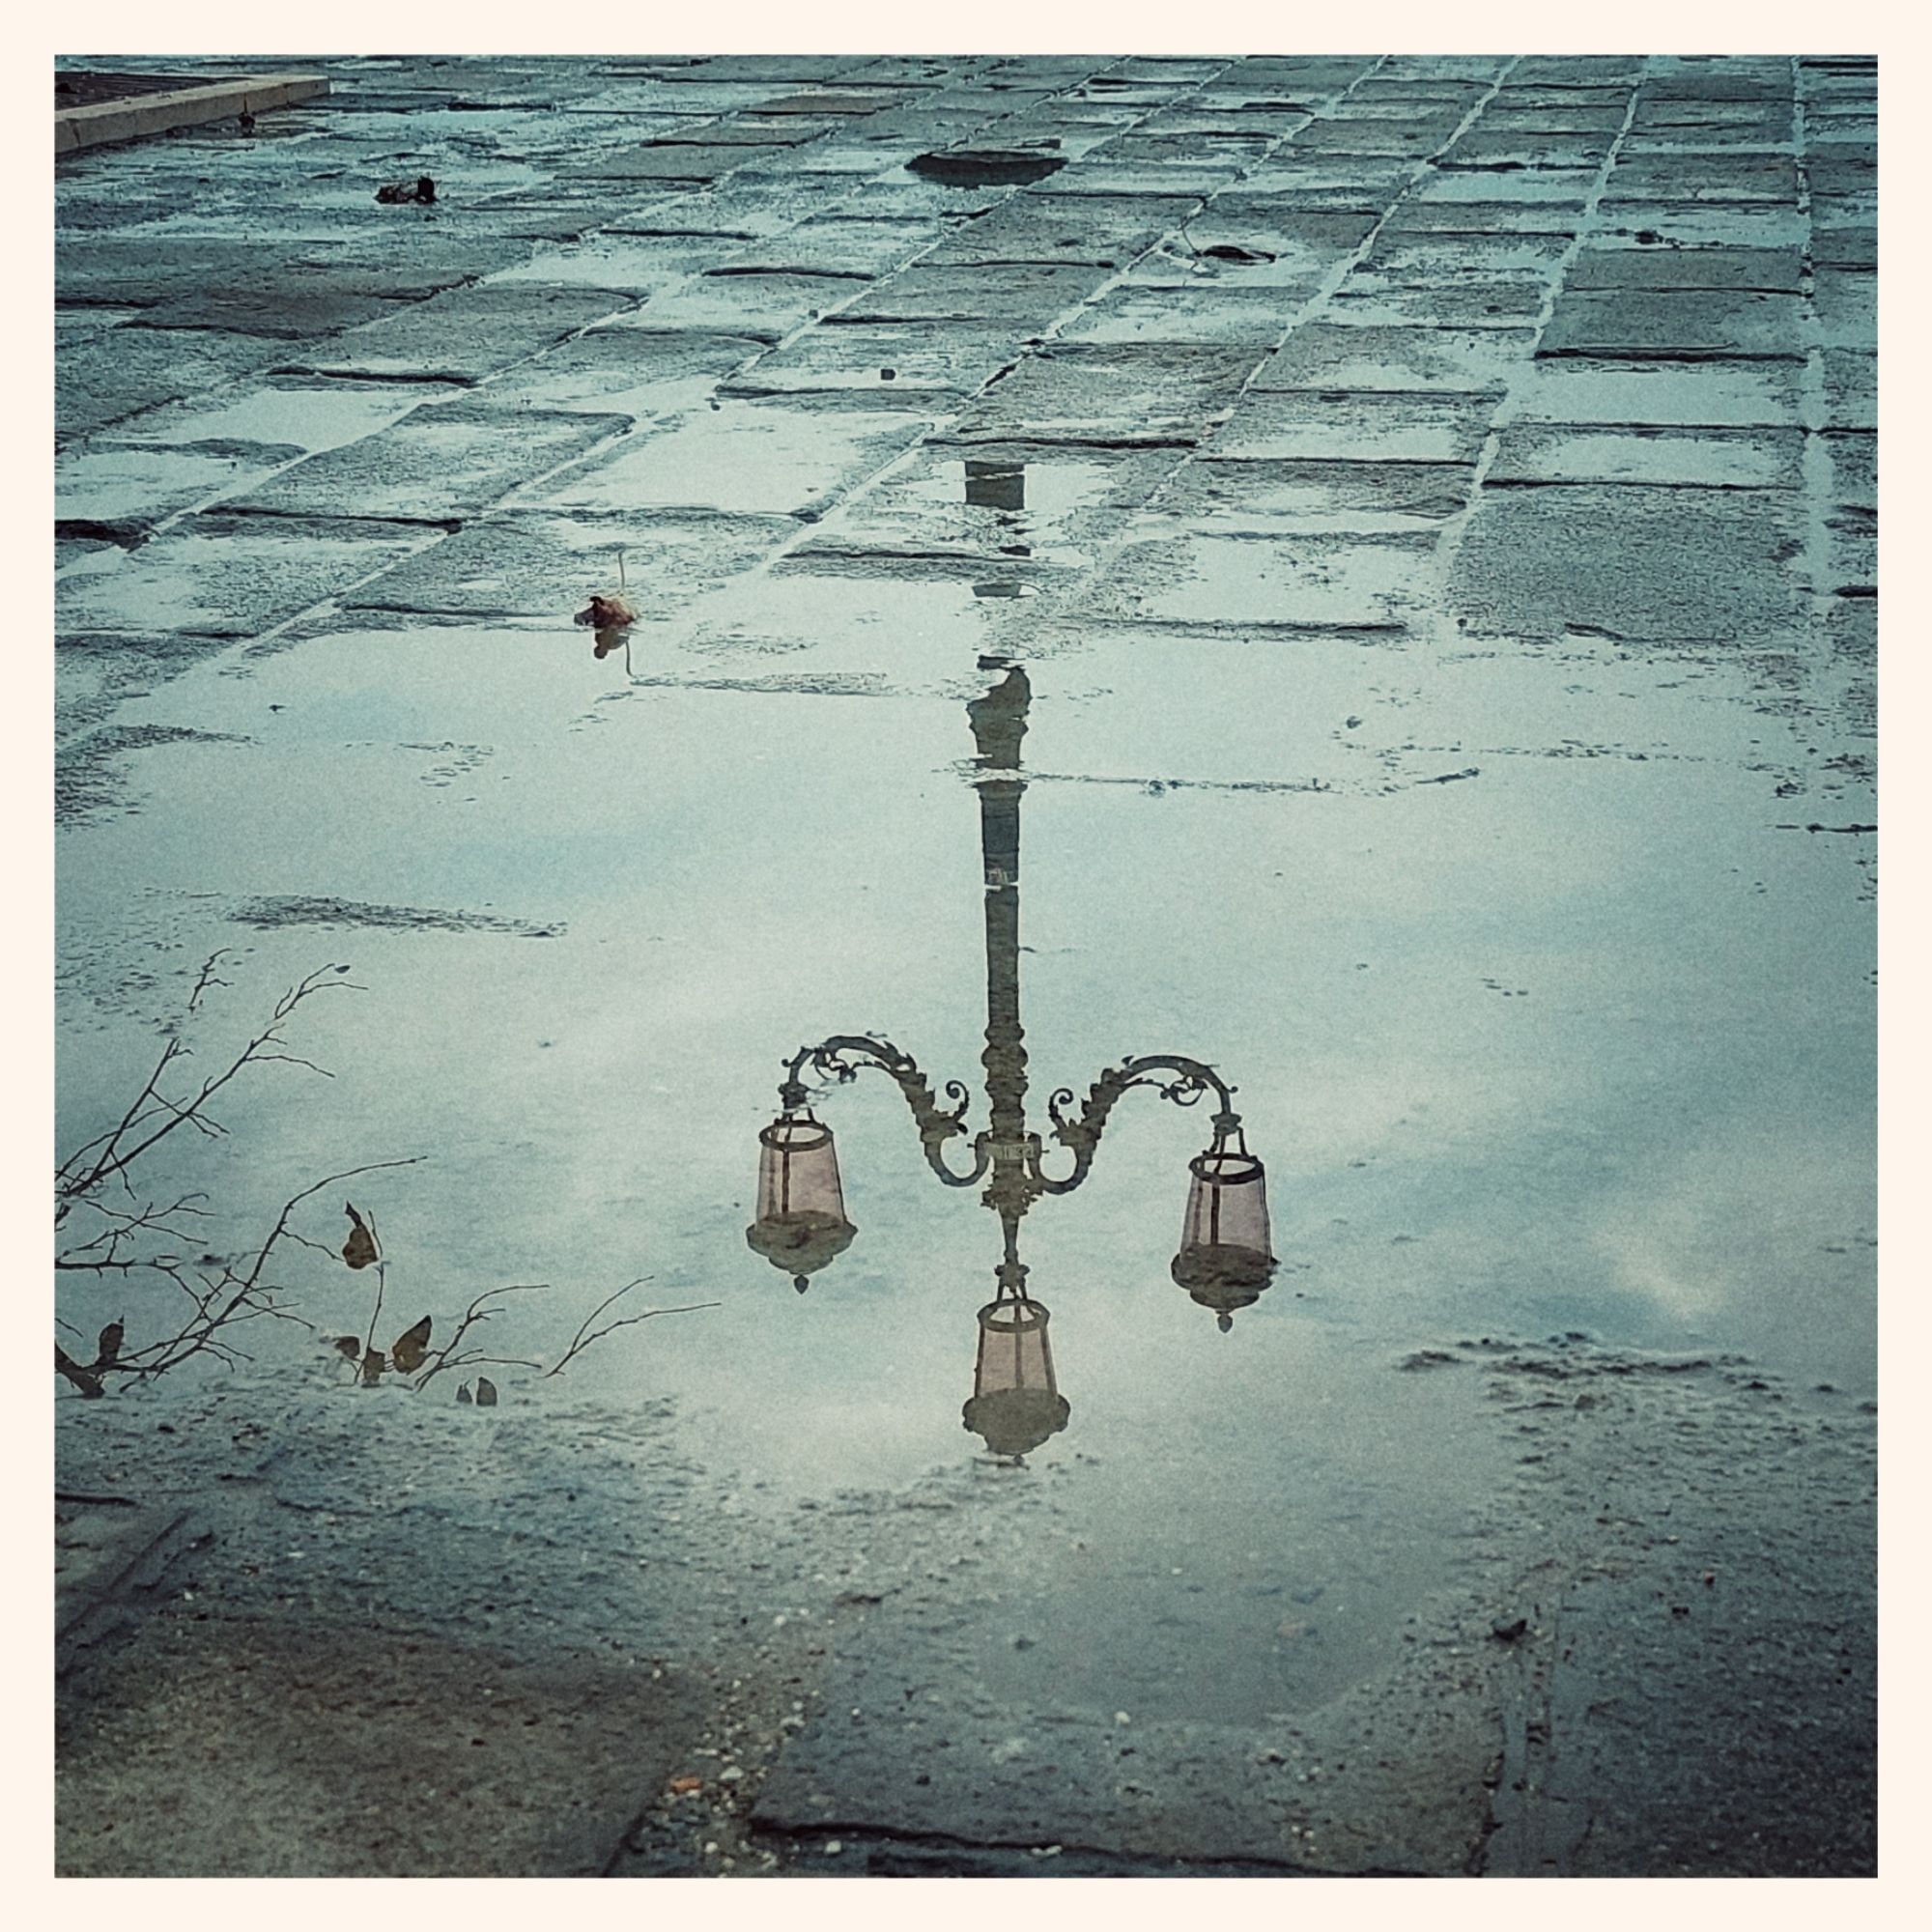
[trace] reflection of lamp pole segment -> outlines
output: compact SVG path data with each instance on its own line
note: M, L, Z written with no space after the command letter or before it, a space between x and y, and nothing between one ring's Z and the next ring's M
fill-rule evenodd
M1027 1268L1018 1256L1018 1223L1039 1196L1069 1193L1085 1180L1112 1108L1129 1089L1148 1086L1179 1105L1193 1105L1211 1089L1218 1101L1210 1146L1193 1159L1181 1244L1170 1272L1229 1329L1233 1311L1258 1300L1273 1270L1263 1164L1249 1153L1231 1088L1206 1064L1177 1054L1131 1058L1098 1076L1077 1117L1069 1118L1072 1091L1058 1089L1048 1100L1053 1138L1073 1156L1069 1172L1058 1178L1045 1172L1041 1140L1025 1123L1026 1057L1020 1012L1018 918L1022 778L1018 759L1032 690L1022 668L1004 668L1003 681L968 706L978 755L984 895L987 1014L984 1053L989 1125L975 1138L972 1169L955 1173L943 1158L948 1142L963 1133L970 1096L960 1082L946 1083L951 1108L942 1108L913 1058L883 1039L839 1035L793 1055L780 1089L781 1117L762 1132L757 1213L747 1239L805 1290L808 1276L841 1253L855 1232L845 1213L831 1132L810 1111L803 1067L846 1083L868 1065L891 1075L912 1111L928 1164L949 1186L987 1183L981 1198L1000 1217L1004 1236L995 1301L980 1311L980 1367L966 1420L1001 1454L1020 1454L1065 1424L1067 1406L1056 1390L1045 1336L1047 1311L1026 1295Z

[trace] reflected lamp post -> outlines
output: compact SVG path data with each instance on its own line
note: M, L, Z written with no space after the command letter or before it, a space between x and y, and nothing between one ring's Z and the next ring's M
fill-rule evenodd
M947 1150L965 1136L972 1096L962 1082L946 1082L944 1103L911 1055L876 1036L837 1036L799 1049L785 1065L778 1118L760 1133L757 1206L747 1242L806 1290L809 1276L840 1254L855 1236L840 1187L832 1131L811 1111L805 1072L844 1085L870 1068L891 1078L908 1104L928 1166L951 1188L985 1186L980 1200L1000 1217L1004 1238L995 1299L981 1308L974 1392L964 1419L1000 1455L1020 1455L1065 1425L1069 1410L1054 1379L1045 1307L1029 1296L1018 1248L1019 1224L1037 1199L1072 1193L1087 1179L1112 1111L1125 1094L1143 1087L1182 1107L1215 1095L1208 1146L1192 1159L1180 1241L1171 1277L1229 1330L1234 1313L1259 1299L1273 1272L1264 1165L1249 1151L1231 1088L1207 1063L1175 1053L1128 1057L1097 1077L1076 1114L1072 1090L1060 1088L1047 1100L1051 1138L1067 1158L1065 1172L1053 1173L1044 1140L1026 1121L1027 1066L1019 990L1020 748L1032 693L1024 668L994 660L981 667L1005 670L1000 682L967 707L976 742L983 870L987 1014L983 1054L988 1124L971 1139L971 1165L951 1165Z

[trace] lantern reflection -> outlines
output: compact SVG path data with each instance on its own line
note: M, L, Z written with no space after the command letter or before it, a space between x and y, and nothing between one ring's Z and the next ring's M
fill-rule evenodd
M1050 1311L1024 1296L1001 1297L978 1310L979 1341L973 1394L962 1409L963 1427L980 1435L994 1455L1019 1459L1066 1426L1071 1406L1058 1391L1047 1332Z
M786 1113L761 1131L755 1217L746 1236L750 1246L793 1278L794 1289L804 1293L810 1275L843 1252L857 1232L846 1218L833 1133L808 1111L798 1115Z

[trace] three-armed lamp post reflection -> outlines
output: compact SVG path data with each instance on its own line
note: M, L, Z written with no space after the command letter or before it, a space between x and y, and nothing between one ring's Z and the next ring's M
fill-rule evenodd
M1020 1456L1065 1426L1070 1411L1055 1381L1045 1307L1029 1296L1018 1250L1019 1222L1039 1196L1070 1193L1086 1179L1111 1110L1127 1092L1143 1086L1184 1107L1215 1094L1209 1145L1192 1159L1179 1246L1171 1265L1172 1278L1229 1329L1234 1312L1258 1300L1273 1271L1263 1163L1249 1152L1231 1089L1207 1064L1179 1055L1135 1056L1099 1074L1076 1116L1070 1089L1056 1090L1047 1102L1052 1140L1070 1156L1065 1173L1050 1173L1044 1142L1026 1122L1026 1056L1019 1009L1018 945L1019 808L1025 785L1018 759L1032 692L1023 668L992 663L1004 679L968 708L977 744L985 891L987 1127L973 1137L971 1169L957 1172L945 1158L949 1143L965 1136L971 1095L961 1082L947 1082L944 1106L912 1057L880 1037L840 1035L800 1049L787 1063L777 1120L761 1131L756 1209L747 1241L805 1290L810 1276L845 1250L856 1231L846 1212L832 1132L811 1111L804 1070L843 1083L871 1066L893 1078L909 1105L928 1164L944 1184L962 1188L987 1182L981 1198L1000 1217L1005 1240L994 1300L981 1308L974 1391L963 1419L998 1455Z

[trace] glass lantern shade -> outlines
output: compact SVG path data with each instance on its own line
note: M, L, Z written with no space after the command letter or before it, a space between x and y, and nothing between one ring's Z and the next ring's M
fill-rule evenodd
M1190 1163L1191 1179L1180 1247L1171 1266L1172 1277L1198 1302L1217 1312L1224 1330L1231 1325L1232 1312L1255 1302L1268 1284L1274 1270L1263 1163L1245 1152L1219 1149L1196 1156Z
M979 1311L980 1334L974 1394L962 1409L963 1426L980 1435L995 1455L1018 1457L1030 1452L1065 1426L1071 1407L1057 1390L1047 1335L1048 1310L1039 1303L1015 1297L987 1304Z
M809 1276L843 1252L857 1232L846 1218L832 1130L809 1116L801 1120L784 1116L761 1131L755 1218L746 1233L749 1246L793 1277L795 1287L803 1293Z

